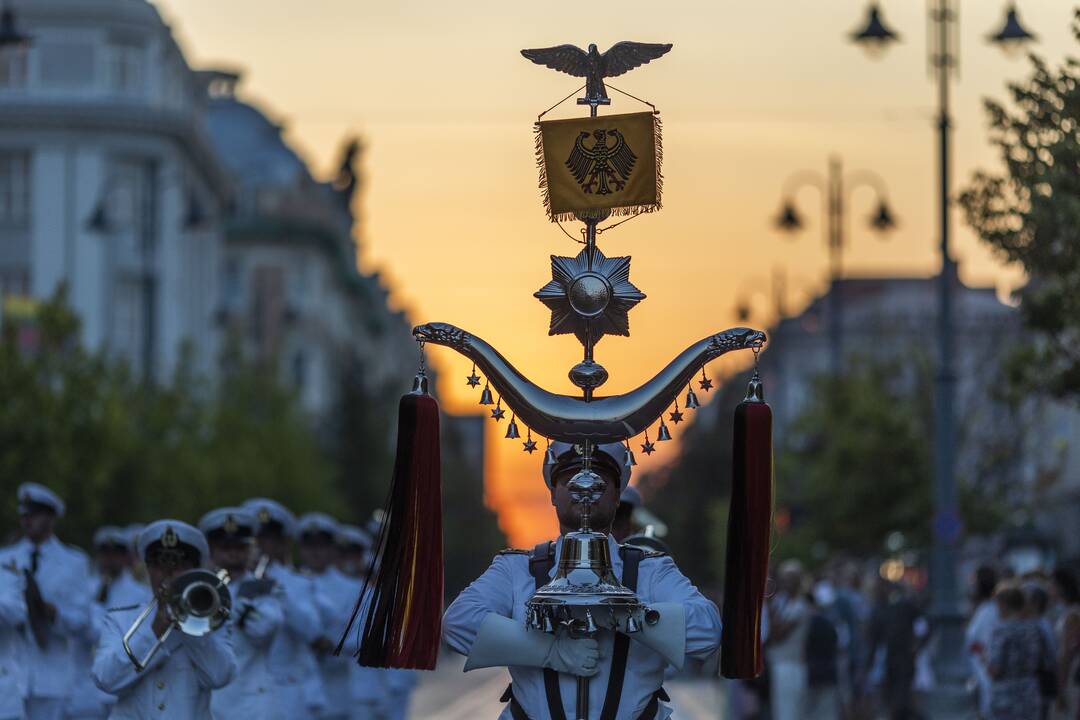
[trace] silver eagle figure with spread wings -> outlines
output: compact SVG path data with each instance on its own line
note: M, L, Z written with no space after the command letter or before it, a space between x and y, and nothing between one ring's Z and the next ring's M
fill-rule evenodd
M610 103L602 78L618 76L662 56L672 48L671 43L647 43L624 41L614 45L601 55L595 44L589 44L588 52L569 44L545 48L520 50L523 56L537 64L578 77L586 77L586 97L579 100L579 104L606 105Z

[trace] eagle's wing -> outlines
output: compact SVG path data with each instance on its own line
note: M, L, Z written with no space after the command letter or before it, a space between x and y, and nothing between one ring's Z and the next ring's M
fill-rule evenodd
M621 132L616 131L617 135L617 139L616 146L612 149L608 160L611 166L621 177L624 181L628 180L637 159L636 155L630 148Z
M593 160L589 152L582 144L582 136L588 137L588 133L582 133L576 140L573 148L565 164L568 169L579 184L583 183L586 177L592 168Z
M533 62L574 76L585 77L588 72L588 54L579 48L569 44L536 49L524 49L520 51L522 55Z
M603 53L603 77L610 77L618 76L662 56L672 48L672 44L646 43L624 41L616 44Z

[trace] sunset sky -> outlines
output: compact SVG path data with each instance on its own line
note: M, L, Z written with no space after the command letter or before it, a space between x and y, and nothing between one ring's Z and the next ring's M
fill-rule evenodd
M658 105L664 119L664 208L600 237L606 255L633 255L631 279L649 297L631 312L631 338L605 338L596 355L612 374L604 393L617 393L639 385L690 343L735 323L735 298L752 293L756 326L769 323L768 280L775 267L788 272L789 304L797 307L824 286L826 257L821 238L820 200L810 188L798 194L799 207L811 224L794 242L771 228L786 177L800 169L824 170L829 154L841 155L848 170L871 169L883 178L901 227L884 242L865 229L875 199L864 189L851 197L846 268L851 274L932 273L937 265L934 87L926 72L926 21L923 1L884 0L883 15L904 40L879 59L869 59L846 36L865 19L866 1L766 2L624 0L617 3L406 0L379 3L348 0L157 0L194 67L239 67L245 74L239 93L285 125L287 137L321 175L331 170L344 137L357 132L368 142L361 206L362 269L382 272L413 321L451 321L488 340L536 382L554 391L573 392L565 373L581 356L573 336L547 337L548 312L531 294L550 278L548 255L579 250L543 214L534 162L532 124L537 114L580 85L573 78L533 65L519 56L519 48L596 42L602 50L621 39L675 43L670 55L611 82ZM1004 83L1028 75L1027 60L1007 57L983 39L1004 20L1003 0L961 0L961 78L955 89L955 187L961 187L976 167L995 167L980 98L1004 96ZM540 454L529 457L493 423L489 424L488 496L513 544L526 547L556 527L539 472ZM1021 19L1041 40L1033 49L1055 64L1077 49L1068 27L1073 13L1065 0L1018 0ZM1004 295L1021 280L1017 270L1000 266L977 242L957 214L955 251L965 283L996 285ZM430 355L442 372L440 389L450 411L472 411L479 394L466 389L467 361L438 347ZM610 113L642 108L614 93ZM663 464L675 454L671 442L650 459ZM569 102L552 116L568 117L583 111Z

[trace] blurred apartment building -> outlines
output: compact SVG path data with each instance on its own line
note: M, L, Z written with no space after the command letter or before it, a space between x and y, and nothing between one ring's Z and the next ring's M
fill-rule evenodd
M8 4L20 31L32 37L28 46L0 48L0 297L45 298L65 282L70 303L81 317L84 343L128 363L139 374L158 380L168 378L188 344L197 370L213 377L219 370L224 351L233 344L249 359L274 364L284 380L296 388L304 408L318 418L332 408L343 373L357 369L370 386L407 387L417 359L406 318L390 309L380 278L357 272L351 200L357 188L357 145L345 149L340 176L332 183L318 182L265 113L235 97L236 74L192 69L154 6L144 0L17 0Z
M222 219L229 195L227 176L203 129L204 89L153 6L137 0L24 0L9 4L21 31L33 36L30 46L0 49L0 294L46 297L66 282L69 301L81 316L84 341L130 363L135 372L151 377L167 377L177 360L181 341L190 341L198 368L208 372L218 351L218 333L213 323L222 246Z
M1080 539L1074 531L1075 518L1080 511L1080 414L1075 409L1041 398L1027 398L1014 408L1004 400L1003 362L1022 340L1024 331L1017 310L999 300L993 287L969 287L954 277L955 370L957 379L955 406L959 443L956 471L960 482L997 483L1030 515L1014 519L1055 539L1059 556L1080 559ZM811 301L799 314L784 319L772 330L768 351L762 355L761 370L775 415L776 437L791 438L788 428L809 401L815 379L831 371L833 359L829 315L835 293L840 293L843 355L847 363L856 356L898 362L897 387L914 389L917 382L933 383L937 354L937 277L855 277L838 280L827 292Z

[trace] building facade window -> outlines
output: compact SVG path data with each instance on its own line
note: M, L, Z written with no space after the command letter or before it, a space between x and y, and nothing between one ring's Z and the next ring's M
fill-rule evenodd
M145 62L146 50L143 45L130 42L112 41L108 48L108 64L109 88L114 93L127 96L139 96L143 94L145 81Z
M0 89L24 89L27 84L27 51L22 48L6 48L0 51Z
M25 151L0 150L0 224L21 226L28 223L30 212L30 153Z

